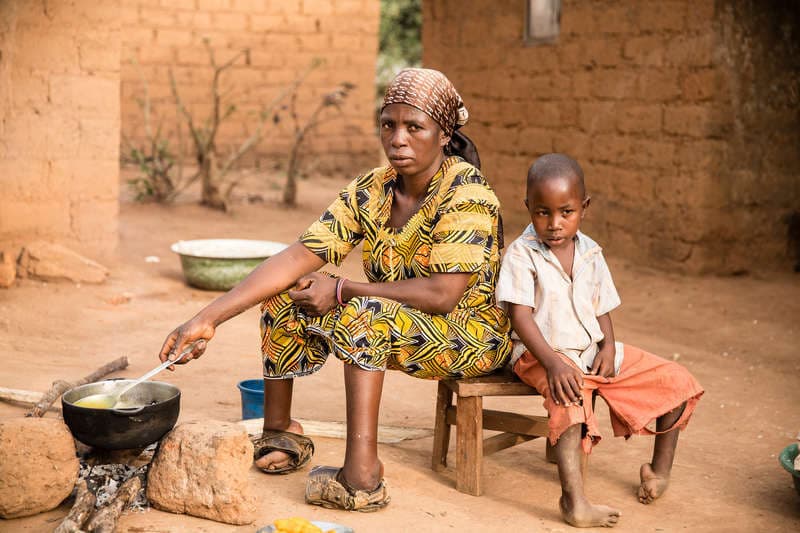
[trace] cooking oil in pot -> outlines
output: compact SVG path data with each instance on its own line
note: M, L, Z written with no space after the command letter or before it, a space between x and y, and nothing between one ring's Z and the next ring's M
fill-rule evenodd
M122 399L118 400L116 396L108 394L91 394L74 402L74 406L97 409L137 409L146 405L151 405L157 403L155 399L146 404L139 400L126 400Z
M117 399L115 396L107 394L92 394L75 401L74 405L81 407L99 409L108 409L114 407L115 403L117 403Z

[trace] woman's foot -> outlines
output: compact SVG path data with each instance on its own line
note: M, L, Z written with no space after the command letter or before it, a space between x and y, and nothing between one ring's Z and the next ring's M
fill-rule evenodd
M621 515L620 511L610 507L602 505L593 505L585 499L571 499L566 496L562 496L559 501L559 504L562 516L566 522L575 527L614 527L617 523Z
M641 483L638 492L638 498L640 503L647 504L651 503L665 492L669 484L669 475L660 475L655 472L650 463L643 463L640 469L640 473Z
M266 454L255 461L255 466L263 470L277 470L289 466L291 460L291 456L285 452L276 450ZM303 434L303 428L298 422L292 419L288 427L281 430L299 434ZM268 428L271 429L278 429L276 428Z
M307 503L333 509L338 509L350 511L371 512L381 509L390 503L391 499L388 493L386 483L382 480L372 490L365 490L351 487L343 478L341 468L328 466L317 466L311 469L306 485L305 498Z
M373 490L379 486L384 476L384 464L377 460L377 464L372 466L358 465L352 468L342 467L339 474L339 481L345 486L355 490L363 490L368 492Z

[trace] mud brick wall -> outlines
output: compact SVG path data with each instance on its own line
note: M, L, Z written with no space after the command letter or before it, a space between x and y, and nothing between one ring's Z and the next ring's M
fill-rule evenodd
M724 0L717 2L715 21L715 60L718 65L719 87L715 113L726 119L729 126L713 154L720 179L717 183L726 202L716 213L718 232L723 242L736 242L727 261L738 264L740 255L752 262L785 265L787 258L800 266L800 3L777 0Z
M778 2L683 0L648 2L634 0L562 1L561 34L554 44L532 46L524 45L524 2L515 0L447 0L423 3L423 63L444 71L461 91L472 116L464 132L473 137L480 149L486 174L503 202L508 236L516 236L528 221L522 201L527 167L540 154L555 151L570 153L583 165L593 202L583 229L601 242L608 254L669 270L723 273L754 269L788 267L787 217L798 210L798 92L797 9Z
M34 2L23 0L0 1L0 248L14 248L36 239L54 241L96 258L109 257L117 242L118 188L120 24L118 0L89 0Z
M325 63L314 71L299 91L297 105L302 123L320 98L344 80L357 85L342 107L342 114L330 113L334 118L325 122L304 141L302 164L305 170L351 174L376 165L379 157L374 114L374 87L380 2L375 0L133 0L123 5L122 104L122 132L135 141L142 141L144 128L141 111L136 99L142 96L141 76L147 80L154 110L154 125L162 119L164 131L175 139L175 109L170 90L168 72L172 67L182 97L197 116L203 118L209 114L211 69L203 40L207 38L220 64L241 50L249 49L247 56L224 74L222 87L234 89L237 112L220 128L218 146L221 157L225 157L252 133L257 121L254 115L281 92L317 57ZM242 163L271 168L286 166L292 135L292 124L284 112L281 123L268 127L264 140Z

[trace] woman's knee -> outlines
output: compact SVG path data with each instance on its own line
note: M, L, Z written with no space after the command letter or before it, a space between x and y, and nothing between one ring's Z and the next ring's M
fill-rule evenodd
M288 295L288 291L284 291L262 302L260 308L262 315L262 321L267 324L271 325L276 321L288 316L290 311L294 304Z

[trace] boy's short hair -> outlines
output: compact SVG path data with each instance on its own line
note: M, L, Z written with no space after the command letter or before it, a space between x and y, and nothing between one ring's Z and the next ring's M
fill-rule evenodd
M529 169L527 177L526 190L526 195L530 193L532 186L554 178L571 178L576 179L582 199L586 196L586 192L583 171L577 161L567 155L559 153L552 153L543 155L536 159Z

